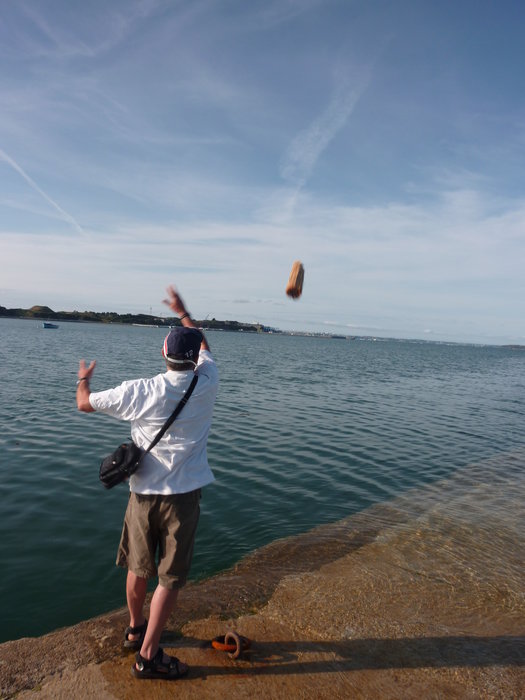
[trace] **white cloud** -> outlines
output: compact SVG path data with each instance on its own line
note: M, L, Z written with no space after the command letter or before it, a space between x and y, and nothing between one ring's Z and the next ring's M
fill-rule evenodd
M84 305L104 309L109 298L124 298L131 309L139 308L146 296L150 306L168 282L173 281L195 298L196 312L202 317L211 312L214 317L259 321L284 328L347 326L352 332L418 337L446 337L446 328L468 327L482 337L488 317L503 324L506 333L523 333L520 308L521 263L525 254L525 242L521 234L525 220L525 201L507 202L507 208L497 216L485 217L485 208L492 209L487 198L468 192L461 207L461 192L452 197L447 190L431 207L391 203L387 206L326 208L323 202L306 195L301 203L302 218L281 226L268 222L217 223L193 222L151 226L123 222L115 229L94 233L72 252L61 237L46 237L46 246L35 256L37 236L3 235L1 244L6 253L4 286L17 289L24 278L31 278L43 295L54 295L71 285L83 290ZM304 294L299 303L289 303L283 293L292 263L299 256L306 266ZM94 273L106 283L101 287L91 285ZM326 324L326 310L331 310L330 322ZM138 273L141 285L134 284ZM498 310L505 303L505 314Z
M25 31L17 36L18 49L23 47L27 55L70 60L76 57L93 58L112 49L123 41L130 33L136 24L153 14L166 3L159 0L129 0L119 10L109 4L102 17L90 6L81 7L65 6L58 15L42 11L37 4L19 1L15 4L17 9L32 27L32 32Z

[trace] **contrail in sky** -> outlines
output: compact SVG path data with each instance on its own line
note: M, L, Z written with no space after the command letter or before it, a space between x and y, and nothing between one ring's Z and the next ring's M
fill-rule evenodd
M27 173L4 151L0 148L0 159L5 161L37 192L50 204L56 209L62 219L72 225L79 233L84 234L84 231L75 219L63 209L37 185Z
M291 217L295 209L300 192L310 177L319 158L337 134L346 124L370 79L366 70L363 76L355 82L355 86L351 86L349 79L344 77L338 80L329 103L322 113L306 128L299 132L292 141L281 162L280 171L281 177L294 189L287 193L286 200L282 205L281 212L285 219Z
M325 109L310 125L296 136L288 148L281 165L281 174L284 179L300 188L302 188L311 174L320 156L340 130L345 126L368 82L368 75L366 70L360 80L354 81L356 84L352 87L348 78L339 81L332 95L331 101Z

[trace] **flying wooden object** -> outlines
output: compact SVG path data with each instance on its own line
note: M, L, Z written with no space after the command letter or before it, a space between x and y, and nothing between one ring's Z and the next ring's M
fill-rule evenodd
M286 289L286 294L292 298L297 299L301 296L302 292L304 277L304 268L301 262L297 260L293 264L292 268Z

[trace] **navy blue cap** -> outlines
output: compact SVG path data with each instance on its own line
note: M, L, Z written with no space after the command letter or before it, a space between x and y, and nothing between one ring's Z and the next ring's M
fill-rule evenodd
M171 363L180 364L191 362L196 366L200 348L203 337L202 333L196 328L178 327L170 331L164 341L162 353L165 359Z

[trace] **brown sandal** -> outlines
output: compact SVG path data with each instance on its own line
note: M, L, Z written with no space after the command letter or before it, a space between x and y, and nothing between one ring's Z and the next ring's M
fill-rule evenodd
M142 679L154 679L177 680L187 675L189 669L181 670L181 663L179 659L175 657L169 656L169 660L167 663L163 661L164 651L159 647L158 651L151 660L146 659L138 653L136 655L136 663L131 670L134 677Z
M147 619L143 624L135 627L128 626L125 630L125 639L123 644L125 648L135 651L141 650L140 649L144 640L144 639L148 623ZM140 635L138 639L134 640L129 639L129 635L136 635L136 633Z

